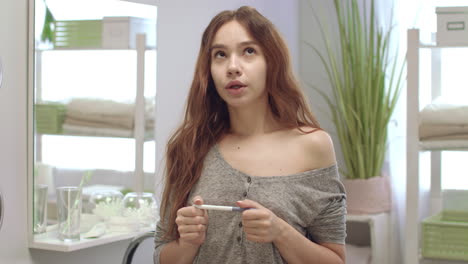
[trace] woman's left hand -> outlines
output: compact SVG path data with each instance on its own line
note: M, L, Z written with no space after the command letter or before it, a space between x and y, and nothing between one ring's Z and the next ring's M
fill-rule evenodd
M263 243L270 243L275 241L281 234L284 229L285 222L268 209L264 207L258 203L251 200L245 200L236 202L237 206L244 208L252 208L252 210L245 210L242 214L242 225L247 239L254 242Z

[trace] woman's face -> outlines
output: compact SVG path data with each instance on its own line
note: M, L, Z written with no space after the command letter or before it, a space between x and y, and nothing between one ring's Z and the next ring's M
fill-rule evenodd
M267 66L263 52L259 44L253 39L245 28L234 20L223 25L216 33L212 44L210 53L211 59L211 72L217 92L226 103L231 107L239 107L249 105L258 102L267 102L266 82Z

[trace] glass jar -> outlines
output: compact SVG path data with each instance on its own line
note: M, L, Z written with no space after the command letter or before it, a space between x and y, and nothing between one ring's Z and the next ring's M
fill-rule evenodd
M138 219L140 227L155 226L157 219L158 212L157 211L158 207L157 206L156 201L152 193L145 192L141 193L137 192L131 192L126 194L123 200L123 217L133 217Z
M93 192L90 197L89 200L90 203L95 206L101 203L107 203L118 202L122 200L123 199L123 195L120 191L114 190L99 190Z
M89 199L89 211L96 215L102 220L106 221L109 217L121 215L122 207L123 194L119 191L115 190L108 190L102 189L104 190L98 190L93 192Z

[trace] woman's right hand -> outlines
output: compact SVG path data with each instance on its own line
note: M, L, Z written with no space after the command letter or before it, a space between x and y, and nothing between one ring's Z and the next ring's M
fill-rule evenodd
M199 209L193 206L190 206L181 208L177 211L176 223L178 227L178 231L180 235L180 242L183 242L198 246L202 245L205 240L208 221L208 215L206 210ZM204 200L199 196L193 197L193 204L202 205Z

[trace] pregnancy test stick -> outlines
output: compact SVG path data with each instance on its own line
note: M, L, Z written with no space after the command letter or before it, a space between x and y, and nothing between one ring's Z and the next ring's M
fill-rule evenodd
M211 210L228 211L234 211L241 212L252 208L244 208L228 206L207 205L199 205L193 204L193 206L200 209Z

